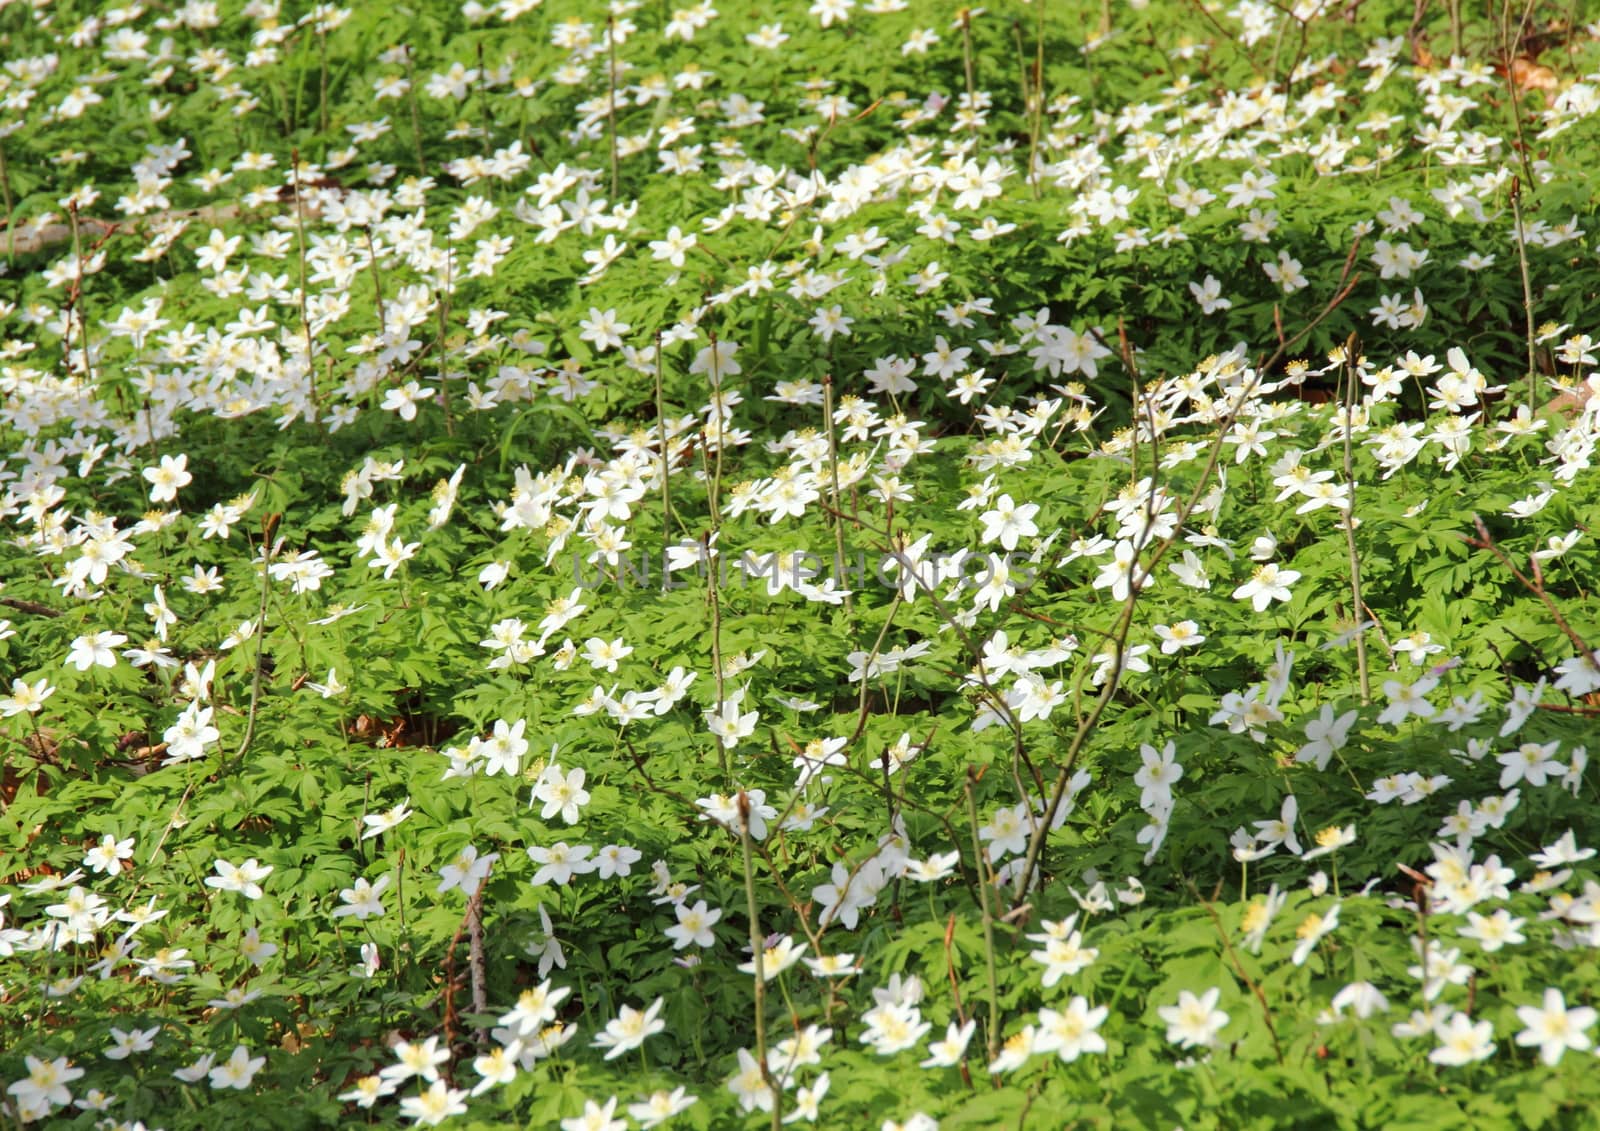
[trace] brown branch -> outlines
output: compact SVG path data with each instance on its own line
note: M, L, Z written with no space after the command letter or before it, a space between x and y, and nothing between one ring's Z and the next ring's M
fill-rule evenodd
M454 1002L456 978L455 965L455 951L464 932L470 932L469 959L472 982L473 1008L479 1012L486 1012L486 1001L483 987L480 982L482 957L481 946L481 915L483 898L489 877L487 871L468 900L466 911L448 945L444 965L443 990L443 1024L446 1048L453 1047L455 1025L458 1017Z
M482 884L478 892L468 904L469 958L469 968L473 1010L481 1015L488 1012L486 985L486 967L481 916L481 900ZM480 1025L479 1032L480 1041L486 1039L486 1034Z
M79 236L96 240L92 247L97 248L112 236L139 232L147 226L154 228L177 222L195 222L215 224L251 215L239 202L185 209L176 209L125 220L110 220L84 216L77 217ZM35 227L29 224L15 226L14 253L25 257L72 241L72 224L63 222ZM306 216L313 218L320 216L320 211L314 199L306 199ZM11 230L0 221L0 229ZM293 203L291 199L279 203Z
M214 223L235 218L241 214L242 208L237 203L184 210L173 210L134 220L114 221L82 216L78 217L78 229L82 236L103 240L120 233L128 231L142 224L159 225L165 222L188 221L195 220ZM19 227L15 245L15 254L27 256L71 241L74 232L70 223L51 223L27 232L26 227Z
M1520 583L1538 598L1550 612L1555 623L1573 643L1581 654L1596 659L1596 653L1568 623L1542 584L1542 578L1530 579L1513 564L1509 557L1493 540L1481 518L1475 514L1473 519L1478 538L1466 538L1468 545L1489 550L1512 574Z
M955 967L953 949L953 940L956 924L956 915L952 912L947 922L943 938L947 972L952 992L957 1022L964 1026L967 1020L963 1006ZM973 1087L970 1071L964 1057L959 1066L963 1081L970 1091Z
M1262 1010L1263 1020L1273 1044L1275 1056L1281 1066L1284 1062L1284 1056L1274 1023L1270 1006L1264 991L1258 982L1251 978L1234 948L1213 902L1200 895L1192 880L1188 886L1195 897L1209 914L1223 943L1224 949L1241 979L1257 999Z
M58 617L63 615L62 611L40 603L21 598L7 597L0 597L0 606L5 606L30 614L48 617Z

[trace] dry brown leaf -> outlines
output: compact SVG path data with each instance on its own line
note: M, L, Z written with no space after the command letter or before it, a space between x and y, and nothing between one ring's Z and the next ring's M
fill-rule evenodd
M1590 398L1596 395L1597 389L1589 382L1584 382L1571 389L1564 391L1545 406L1570 418L1581 414Z
M1540 90L1551 91L1559 88L1559 79L1552 69L1526 57L1518 57L1512 60L1510 71L1513 82L1522 90Z
M296 1025L295 1029L285 1031L280 1042L280 1048L292 1054L296 1054L303 1050L313 1040L321 1036L318 1026L309 1020L301 1020Z

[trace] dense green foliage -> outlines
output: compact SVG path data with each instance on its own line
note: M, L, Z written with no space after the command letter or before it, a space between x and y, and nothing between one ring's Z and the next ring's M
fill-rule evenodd
M1600 35L1553 2L1452 26L1449 4L1002 3L968 10L904 0L729 8L526 0L340 8L268 1L125 7L0 2L0 175L6 212L0 294L0 1126L300 1128L314 1126L724 1127L810 1120L827 1127L1580 1127L1592 1120L1600 829L1585 744L1600 710L1593 450L1600 433L1594 183Z

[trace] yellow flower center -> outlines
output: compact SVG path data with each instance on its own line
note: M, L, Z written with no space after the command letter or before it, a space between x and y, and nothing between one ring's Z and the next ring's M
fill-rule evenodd
M1247 932L1252 932L1259 929L1267 920L1267 908L1264 902L1258 900L1252 902L1247 909L1242 920L1242 927Z

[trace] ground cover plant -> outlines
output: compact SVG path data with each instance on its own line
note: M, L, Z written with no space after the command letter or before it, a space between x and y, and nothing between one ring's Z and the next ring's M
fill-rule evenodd
M0 1126L170 1128L347 1126L702 1127L1578 1127L1592 1125L1600 890L1590 737L1600 710L1593 458L1600 421L1595 182L1600 34L1571 3L990 3L836 0L745 7L533 0L340 7L283 2L94 5L0 2L0 521Z

